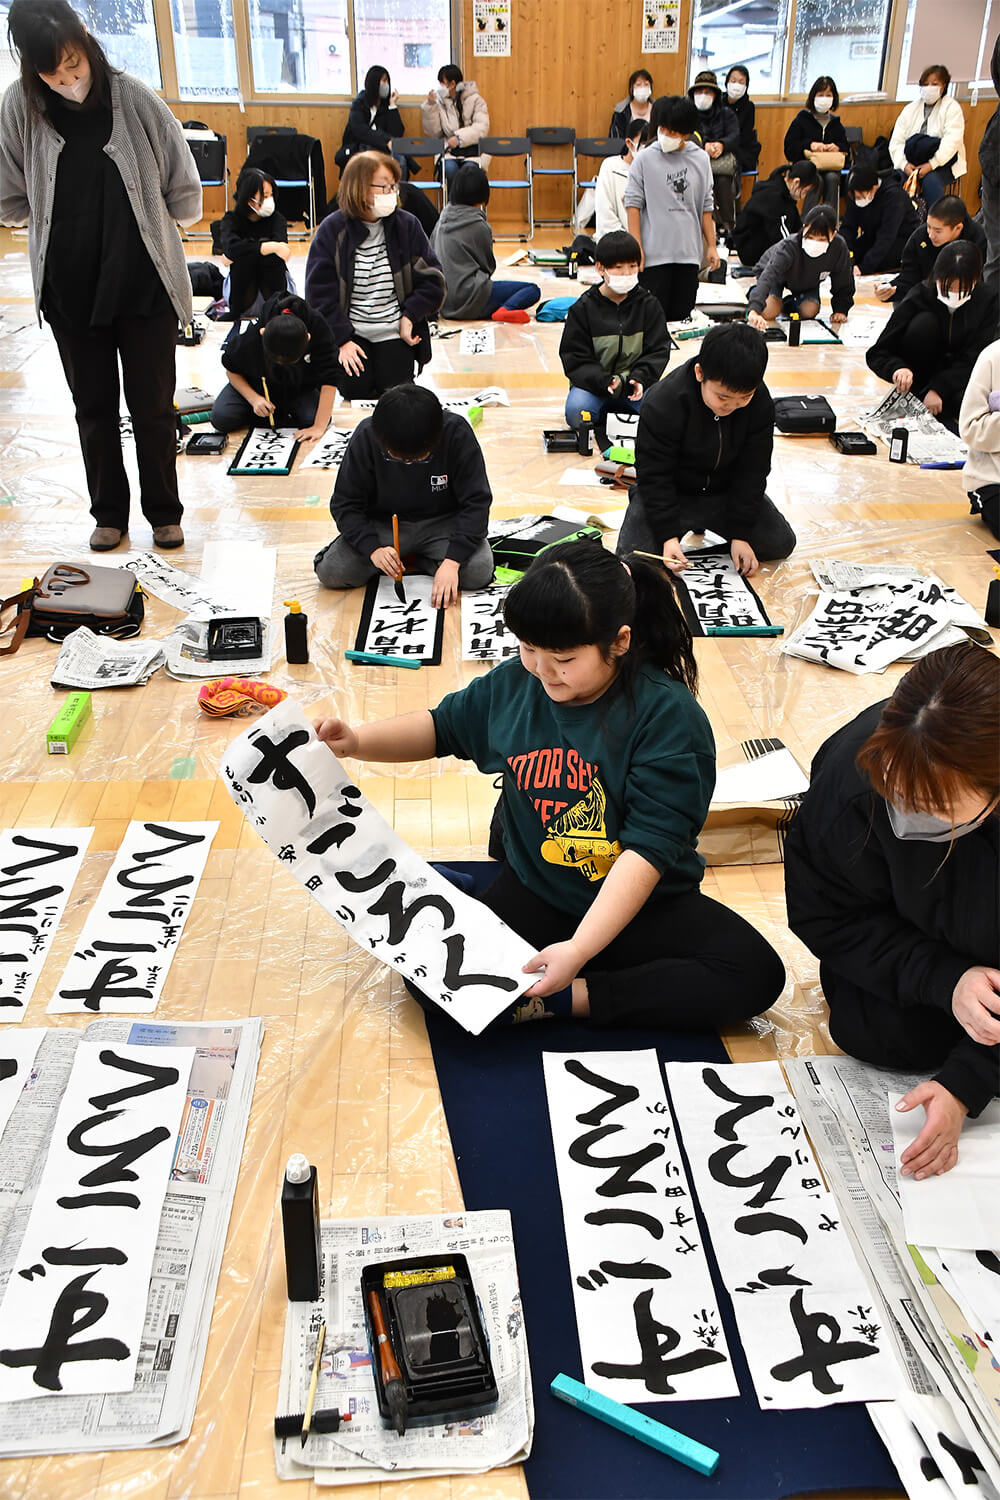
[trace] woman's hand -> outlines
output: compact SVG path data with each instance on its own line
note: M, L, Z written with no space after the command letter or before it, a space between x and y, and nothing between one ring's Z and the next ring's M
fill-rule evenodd
M412 320L405 314L401 316L399 324L399 331L401 339L409 346L415 346L421 342L421 337L414 334Z
M893 378L893 383L896 390L900 393L906 393L910 391L913 381L913 371L905 367L901 367L895 371Z
M939 415L943 407L943 401L939 394L932 389L927 391L923 399L923 403L928 411L935 416Z
M958 1162L958 1140L968 1111L966 1106L938 1082L928 1081L917 1086L899 1101L897 1109L906 1111L922 1105L925 1111L925 1124L915 1139L906 1149L900 1160L900 1173L904 1176L913 1175L917 1181L932 1175L939 1175L951 1169Z
M721 142L711 141L706 144L705 149L708 156L712 159L717 159L722 155L723 149Z
M921 165L916 169L917 173L918 179L922 179L932 171L933 169L929 161Z
M755 329L762 332L765 331L768 325L761 313L751 309L748 314L747 319L748 324Z
M358 377L363 373L366 358L364 349L353 340L349 340L339 347L338 360L341 365L351 376Z
M630 379L628 390L628 399L636 402L641 401L644 393L644 387L638 380Z
M986 1045L1000 1044L1000 974L1000 970L982 966L973 966L961 976L953 991L951 1006L955 1017L973 1041Z
M449 149L456 149L459 145L459 138L453 134L447 138L446 143Z
M522 973L534 973L544 968L545 976L524 993L528 997L541 997L551 995L565 988L572 983L584 961L584 956L572 939L550 945L535 955L523 967Z
M428 91L427 98L427 103L434 104L439 102L436 90L432 89Z
M351 757L356 753L359 742L357 732L341 719L332 717L313 720L313 727L318 739L325 744L339 758Z
M261 394L255 396L251 403L251 407L255 415L265 419L270 418L276 409L273 403Z

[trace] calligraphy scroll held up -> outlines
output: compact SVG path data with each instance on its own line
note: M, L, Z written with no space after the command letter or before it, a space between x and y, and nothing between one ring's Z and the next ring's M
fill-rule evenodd
M0 1022L22 1020L54 938L94 829L37 829L19 828L5 831L0 838Z
M59 1108L41 1180L0 1307L0 1402L50 1395L130 1391L134 1386L154 1249L195 1048L85 1044L79 1048Z
M424 665L440 665L445 611L431 604L432 577L421 574L406 574L403 580L404 601L400 601L395 592L395 580L380 573L367 584L355 647L357 651L411 659Z
M148 1013L154 1010L183 931L219 823L215 822L175 823L132 822L126 834L48 1008L48 1013Z
M542 1055L585 1383L623 1403L723 1398L739 1394L718 1309L713 1284L655 1051Z
M537 980L521 970L535 950L479 902L457 890L402 841L364 797L335 756L316 737L298 705L288 699L232 743L222 767L223 778L233 798L278 859L363 948L397 970L466 1029L477 1035Z

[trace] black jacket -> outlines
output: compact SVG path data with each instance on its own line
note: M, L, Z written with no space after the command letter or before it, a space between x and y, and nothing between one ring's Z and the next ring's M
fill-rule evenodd
M785 837L786 902L789 927L821 961L821 978L833 1019L839 997L852 988L890 1007L907 1009L918 1028L922 1007L950 1014L953 986L971 966L1000 964L1000 917L998 818L994 817L948 846L917 840L899 840L892 831L886 804L857 769L855 756L877 725L884 703L874 704L824 742L813 761L811 786ZM975 1043L962 1031L936 1079L978 1115L998 1090L999 1048Z
M221 352L223 368L242 376L259 394L263 394L263 380L267 379L269 397L280 410L286 409L304 390L337 385L338 363L331 333L326 319L295 294L284 292L270 298L263 307L259 321L242 333L233 333ZM310 335L309 346L302 360L293 365L283 365L267 359L263 348L262 331L270 319L287 311L301 319Z
M570 306L559 347L559 352L564 371L571 385L605 396L610 378L619 374L625 382L636 380L647 390L659 380L669 360L671 343L662 308L658 300L642 287L636 287L618 304L603 295L599 287L592 286Z
M626 137L628 128L633 118L632 103L630 97L618 102L614 109L608 133L611 138L622 139ZM649 120L644 120L643 123L649 124Z
M352 547L367 557L379 544L373 522L389 520L394 513L407 522L445 516L452 525L447 557L459 563L465 562L486 537L492 497L482 452L471 426L463 416L444 410L442 436L426 463L409 465L387 458L374 436L370 417L361 421L353 433L338 472L330 507L340 533Z
M805 152L811 148L813 142L818 140L835 147L846 155L849 151L849 145L844 127L838 115L832 113L819 117L803 107L796 115L787 129L784 140L785 160L792 163L805 159ZM817 162L818 169L822 170L821 164Z
M743 95L738 101L727 100L727 106L736 117L739 128L739 138L736 154L741 173L756 170L762 147L755 130L755 105L748 95Z
M336 158L340 166L351 154L364 150L374 150L390 154L391 140L405 135L406 131L398 109L380 101L373 120L364 90L352 102L346 127L343 134L341 147Z
M219 227L219 238L222 254L234 263L242 261L256 262L259 257L259 247L261 243L270 241L287 243L287 219L276 209L269 218L252 218L247 214L233 209L224 214ZM264 259L281 260L273 255Z
M643 399L636 437L637 489L659 549L665 540L680 535L680 503L686 498L725 496L731 537L747 538L757 518L771 465L775 411L767 387L761 383L748 405L723 418L716 417L704 402L694 368L697 361L693 358L661 380Z
M863 274L872 274L900 266L905 243L920 223L912 202L903 187L898 173L894 172L883 179L871 204L860 210L849 193L840 229L855 262Z
M912 233L903 249L900 274L894 279L895 295L894 300L898 302L916 285L929 277L940 249L932 244L924 224ZM980 251L985 262L987 251L987 240L984 230L966 211L960 238L974 244Z
M724 151L736 153L740 138L740 127L736 116L728 105L724 105L717 98L711 109L705 112L698 111L697 135L703 145L718 141L723 145Z
M867 363L874 373L890 383L898 369L912 367L912 357L905 354L904 343L914 318L927 313L934 319L938 333L938 344L930 373L916 371L912 391L921 398L930 389L936 390L943 400L945 416L956 417L974 365L982 350L994 340L998 320L997 295L980 281L967 303L953 313L938 297L936 288L922 282L912 289L895 308L876 342L867 352Z
M802 227L796 201L788 190L783 168L777 168L764 180L757 183L749 199L736 217L733 236L742 265L755 267L767 250L787 235L795 233Z

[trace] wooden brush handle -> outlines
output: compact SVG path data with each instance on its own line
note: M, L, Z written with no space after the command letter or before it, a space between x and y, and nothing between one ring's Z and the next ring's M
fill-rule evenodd
M401 1373L393 1351L385 1323L380 1299L377 1291L373 1289L368 1292L368 1305L378 1345L381 1372L384 1387L392 1380L402 1380Z

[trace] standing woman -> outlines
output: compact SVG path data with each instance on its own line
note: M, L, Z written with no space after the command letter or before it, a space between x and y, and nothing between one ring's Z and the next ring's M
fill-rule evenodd
M626 139L631 120L641 120L649 125L652 111L653 79L647 70L640 68L631 75L628 82L628 91L626 97L615 105L608 134L613 138Z
M841 175L849 150L845 128L836 112L839 104L839 94L834 80L828 76L820 76L813 82L805 106L795 117L788 128L784 141L785 158L789 163L805 159L813 160L821 175L822 194L806 202L807 209L820 202L828 204L837 212L839 208Z
M961 104L946 93L952 79L949 71L944 65L930 65L920 74L920 97L903 108L894 125L889 147L893 164L909 180L915 172L920 192L928 208L938 201L952 182L964 175L967 169L964 142L965 119Z
M749 97L749 71L744 65L733 65L727 74L725 84L727 105L736 115L740 130L739 139L735 152L739 168L741 173L756 173L762 147L755 130L755 105Z
M375 64L366 73L363 89L352 102L340 149L335 157L336 164L343 170L349 157L361 151L378 151L391 154L391 139L405 136L405 128L397 106L398 95L392 88L389 72L383 67Z
M259 297L261 305L274 295L289 289L287 262L291 253L287 240L287 222L276 206L274 177L257 168L244 166L238 177L234 197L234 208L225 214L221 222L219 236L223 254L230 262L228 301L230 314L235 321L249 315Z
M130 499L119 430L119 358L127 406L133 423L143 512L152 527L155 545L168 548L184 545L176 474L175 361L177 325L192 320L191 288L184 253L174 220L191 225L201 216L201 182L178 120L147 86L112 65L66 0L13 0L8 17L9 40L21 59L21 76L6 89L0 112L0 221L29 227L29 253L36 307L51 325L73 397L94 520L90 549L103 552L117 547L128 528Z

